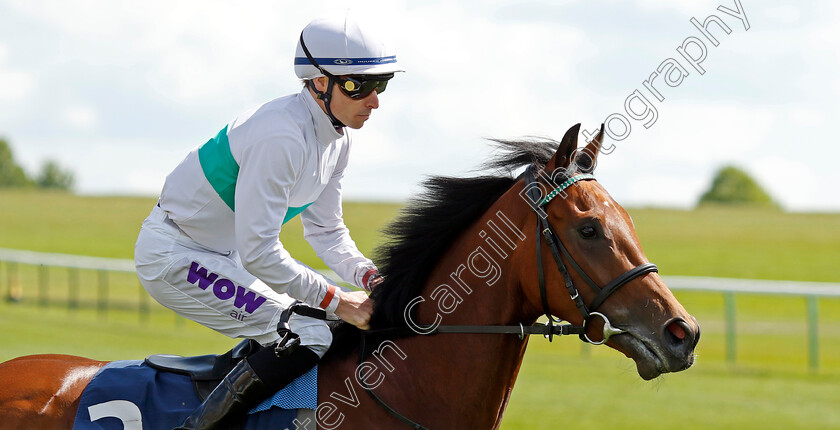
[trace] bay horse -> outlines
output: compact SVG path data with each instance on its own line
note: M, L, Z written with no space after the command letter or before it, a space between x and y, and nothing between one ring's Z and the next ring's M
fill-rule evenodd
M502 153L486 165L497 172L472 178L435 177L426 181L426 193L412 200L386 232L392 239L379 248L378 258L385 280L371 295L376 304L369 331L363 332L343 323L335 331L335 342L318 367L318 428L371 429L498 429L531 334L558 335L575 334L588 343L603 343L634 360L640 377L647 380L691 367L700 333L699 323L679 303L643 253L630 216L592 176L604 130L581 150L576 150L580 123L570 128L559 143L544 138L518 142L497 140ZM0 429L71 429L82 389L105 362L63 355L25 356L0 364ZM546 325L534 324L545 314ZM525 172L514 177L514 171L525 167Z

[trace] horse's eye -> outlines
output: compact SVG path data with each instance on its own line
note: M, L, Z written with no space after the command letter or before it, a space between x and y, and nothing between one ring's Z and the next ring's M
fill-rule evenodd
M583 227L579 230L582 237L587 239L591 239L597 237L597 233L595 228L591 226L587 226Z

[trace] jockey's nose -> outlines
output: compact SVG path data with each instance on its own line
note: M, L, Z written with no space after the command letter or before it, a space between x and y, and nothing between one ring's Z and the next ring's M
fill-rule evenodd
M373 109L377 109L379 106L378 91L374 90L365 98L365 102L367 106Z

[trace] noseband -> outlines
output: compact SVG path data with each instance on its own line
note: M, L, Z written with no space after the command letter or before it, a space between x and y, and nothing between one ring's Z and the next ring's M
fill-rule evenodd
M536 251L538 270L538 279L543 311L548 320L546 324L549 328L563 321L552 316L548 302L542 255L542 237L548 246L559 272L563 275L565 287L583 318L583 323L577 331L581 340L590 344L599 345L608 341L611 336L624 333L624 330L612 326L605 314L595 311L605 300L622 286L638 277L651 272L658 272L657 266L652 263L645 263L627 271L602 288L591 279L571 255L547 219L547 214L542 209L555 197L562 194L565 189L582 180L594 180L594 175L583 173L574 175L562 183L542 198L540 191L540 185L534 174L535 166L530 166L524 173L529 196L534 202L539 202L538 207L533 207L537 217ZM597 294L588 307L583 301L567 267L563 260L564 258L578 274ZM604 321L603 339L597 342L590 339L586 333L589 324L596 315ZM548 329L548 340L552 340L554 330Z

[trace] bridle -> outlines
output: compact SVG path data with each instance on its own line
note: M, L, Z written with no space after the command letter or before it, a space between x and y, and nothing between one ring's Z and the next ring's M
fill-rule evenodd
M534 172L535 168L532 164L525 172L526 188L532 201L539 202L537 207L532 206L537 216L536 252L538 269L538 280L543 311L548 320L546 324L549 328L563 320L554 318L549 309L542 257L542 238L544 238L559 271L563 275L565 287L583 318L583 325L575 327L581 340L594 345L605 344L610 337L626 331L612 326L607 316L596 310L605 300L622 286L638 277L651 272L658 272L657 266L650 262L639 265L627 271L613 280L603 288L597 285L586 273L571 255L551 225L542 209L555 197L562 194L565 189L582 180L594 180L594 176L587 173L577 173L566 180L541 199L539 185ZM564 257L578 274L597 294L588 307L583 301L563 259ZM602 340L597 342L590 339L586 333L589 324L596 315L604 321Z
M540 193L540 185L534 172L536 167L532 164L524 173L527 191L531 200L540 203L535 207L531 205L537 216L536 253L539 289L544 313L547 318L545 325L534 325L526 327L521 323L517 326L491 325L482 326L460 325L439 325L434 329L419 333L407 327L397 327L362 331L359 352L359 364L364 363L367 335L386 333L408 335L463 334L517 334L521 340L531 334L542 334L551 342L554 335L564 335L577 334L582 341L595 345L605 344L611 337L627 332L613 326L606 315L596 311L601 304L621 287L638 277L651 272L658 272L657 266L652 263L645 263L627 271L613 280L603 288L597 285L585 272L571 255L549 222L542 208L559 195L564 195L563 191L579 181L595 179L593 175L586 173L574 174L550 192L544 198ZM554 317L549 308L542 256L542 239L544 239L557 266L558 271L563 275L565 287L584 320L580 327L572 324L559 324L564 321ZM365 391L381 406L392 415L416 430L429 430L399 413L388 405L372 391L371 387L362 378L357 380ZM584 303L565 263L564 258L578 274L597 294L589 306ZM281 329L291 312L314 317L311 312L294 305L284 312L278 327L278 332L296 337L288 328L287 324ZM589 338L586 332L592 319L597 316L604 321L602 340L596 342ZM325 313L317 308L318 314Z

